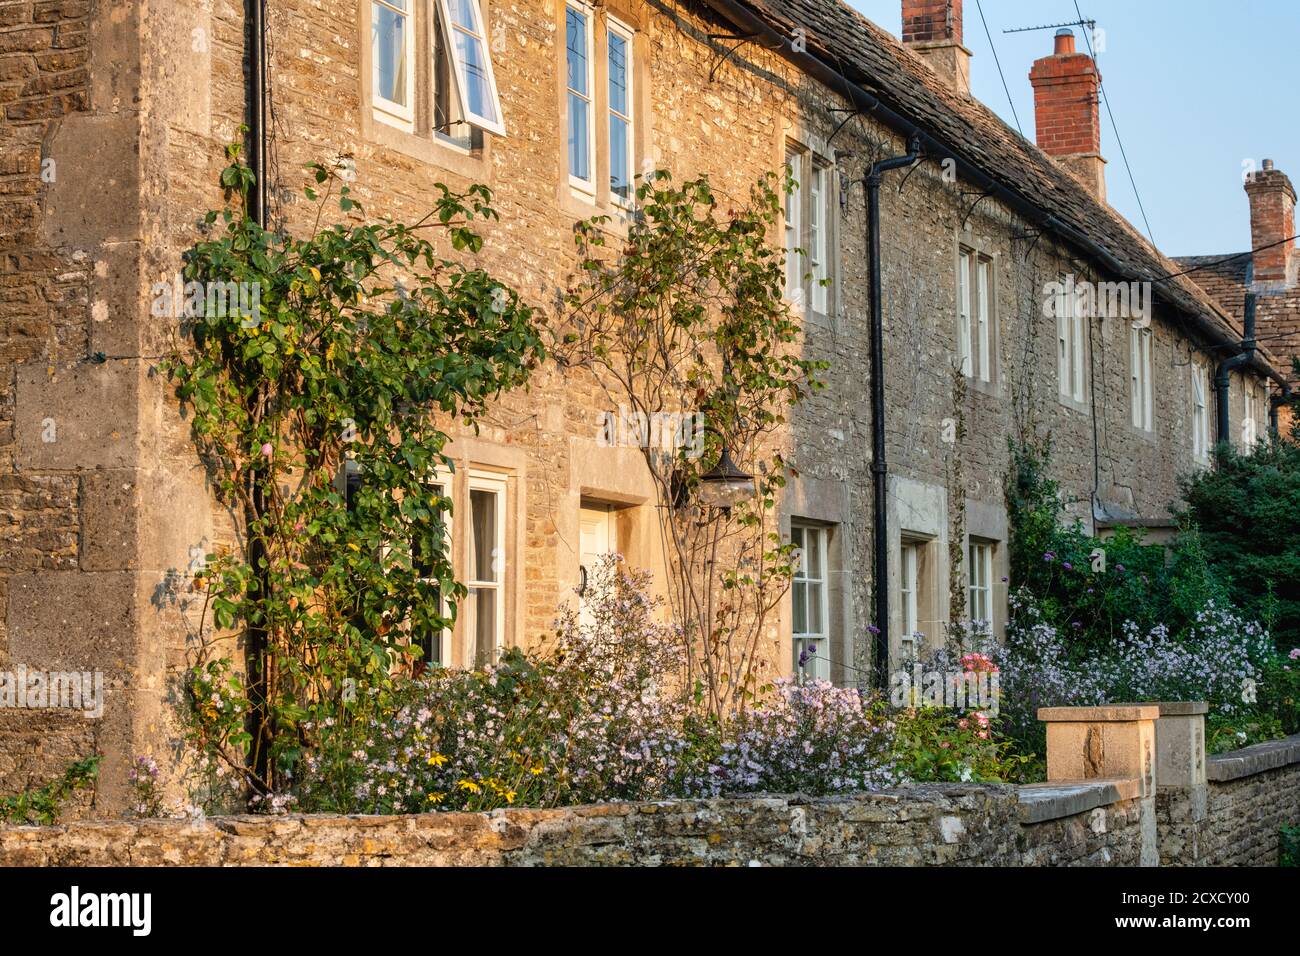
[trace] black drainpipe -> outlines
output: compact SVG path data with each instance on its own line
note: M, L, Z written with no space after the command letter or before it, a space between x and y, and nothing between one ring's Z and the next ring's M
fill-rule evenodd
M871 345L870 370L872 386L871 403L873 440L872 470L874 499L873 507L875 614L875 676L877 688L888 690L888 665L890 616L889 607L887 500L887 477L884 374L883 369L883 317L881 265L879 192L882 176L887 171L910 166L921 158L920 141L914 136L909 143L909 154L878 161L871 166L864 180L867 198L869 287L871 307Z
M265 0L246 0L246 16L248 27L248 83L247 90L249 129L248 161L256 180L250 202L249 216L264 229L268 227L269 217L267 106L268 72L266 39ZM264 783L273 788L273 768L269 759L269 729L267 725L267 659L268 635L264 627L250 625L245 656L251 704L246 726L252 736L251 769ZM254 478L250 491L253 503L246 512L246 520L251 524L259 514L264 514L266 497L262 482ZM251 567L259 569L266 550L260 539L250 537L248 550ZM261 594L268 594L269 578L265 570L256 570Z
M1216 395L1217 417L1217 440L1220 445L1231 446L1231 429L1228 403L1229 399L1230 373L1237 368L1244 366L1250 362L1256 350L1255 328L1256 308L1256 294L1252 291L1247 291L1245 301L1245 314L1243 324L1243 336L1239 352L1219 363L1216 370L1214 383Z
M249 50L248 102L250 132L249 153L249 165L256 178L251 213L251 218L264 228L268 227L269 213L267 89L268 91L268 62L266 36L265 0L245 0L250 31Z

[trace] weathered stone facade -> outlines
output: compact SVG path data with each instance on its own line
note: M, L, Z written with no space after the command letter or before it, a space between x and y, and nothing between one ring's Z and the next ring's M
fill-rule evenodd
M236 139L247 112L245 10L226 0L0 2L0 263L5 335L0 382L0 494L6 525L0 540L0 665L103 670L107 691L105 717L89 724L78 716L0 713L0 786L16 791L57 773L73 754L105 753L101 809L121 808L131 756L168 750L169 680L183 663L188 620L167 599L205 552L238 539L228 514L213 504L188 438L188 423L155 366L176 339L176 322L150 314L152 284L174 277L204 211L220 205L221 146ZM1154 311L1154 428L1130 425L1127 322L1112 318L1088 325L1085 402L1058 397L1055 324L1042 316L1044 285L1066 271L1096 280L1105 272L1049 233L1039 235L999 200L977 198L935 162L891 175L881 199L892 554L906 537L927 547L921 626L937 640L969 536L994 545L994 626L1003 615L1006 520L1001 496L1009 435L1051 432L1072 515L1152 526L1162 524L1179 474L1202 465L1192 455L1189 356L1206 345L1168 304ZM781 166L790 142L831 161L838 265L830 314L808 316L805 352L831 362L826 390L799 410L784 443L800 475L782 502L782 523L801 518L830 528L830 639L836 680L853 682L870 652L871 478L863 160L905 151L899 133L866 116L843 123L842 99L777 54L749 44L728 57L705 37L731 28L706 6L612 0L605 6L635 31L635 165L670 169L678 180L709 173L720 195L740 203L755 179ZM571 193L565 171L563 2L484 3L507 133L466 151L380 122L371 107L368 0L272 0L268 3L275 218L300 229L312 212L298 199L303 163L349 154L357 164L356 195L372 216L418 217L428 209L435 183L490 185L502 220L486 229L481 264L544 309L573 268L572 222L613 208L606 190L589 203ZM464 470L479 466L507 479L506 644L528 645L543 636L579 578L580 507L587 501L617 508L620 549L643 566L656 567L652 495L636 449L599 447L596 438L605 403L592 383L545 368L528 389L497 402L477 435L458 428L451 453ZM958 252L963 245L991 259L994 357L990 381L955 385ZM873 55L895 58L917 86L990 138L1013 136L986 109L946 89L920 58L872 27ZM791 669L789 602L770 638L773 672ZM1093 202L1062 172L1061 194L1074 203ZM1099 206L1100 222L1132 241L1129 226ZM967 438L945 441L959 419ZM888 628L897 653L901 619Z

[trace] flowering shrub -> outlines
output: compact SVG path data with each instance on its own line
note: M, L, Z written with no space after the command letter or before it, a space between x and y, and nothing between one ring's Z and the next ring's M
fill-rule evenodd
M707 796L741 792L791 792L828 793L882 789L901 782L893 761L894 724L877 709L867 709L858 690L841 689L819 679L801 685L784 679L777 684L774 696L760 706L742 713L729 722L716 753L691 775L683 788L688 795Z
M162 817L164 798L160 782L160 770L155 760L148 756L141 756L136 758L128 774L128 782L133 790L134 798L131 811L134 816L142 818Z
M1022 589L1012 596L1012 618L1005 645L996 653L1001 670L1002 709L1012 735L1041 749L1042 729L1036 717L1038 707L1093 705L1120 701L1205 700L1221 713L1243 712L1254 702L1264 663L1272 656L1270 635L1257 623L1244 621L1235 610L1209 602L1186 631L1178 635L1162 624L1143 632L1134 622L1125 622L1120 639L1106 649L1082 649L1046 619L1030 594Z
M318 744L306 759L299 788L301 808L350 812L412 812L431 809L487 810L514 804L536 806L651 797L663 793L680 769L680 756L687 746L690 713L679 691L680 644L672 627L655 621L658 603L645 595L646 573L625 570L618 558L608 558L593 569L587 592L587 623L570 608L561 614L554 647L532 658L512 649L498 664L476 672L441 670L407 683L377 715L346 724L328 723L309 728Z

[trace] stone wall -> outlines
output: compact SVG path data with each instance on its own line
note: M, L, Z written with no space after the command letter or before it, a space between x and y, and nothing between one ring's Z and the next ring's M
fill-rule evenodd
M771 865L794 866L930 865L1123 865L1137 862L1138 815L1132 799L1092 805L1118 796L1115 787L1095 784L1082 789L1094 798L1054 794L1027 810L1015 786L939 785L842 798L758 797L743 799L600 805L548 810L504 810L491 813L435 813L400 817L310 816L213 818L197 825L182 821L85 822L50 828L0 828L0 866L93 865L452 865L503 866L564 865Z
M1235 865L1276 866L1279 853L1278 830L1283 825L1300 825L1300 735L1208 758L1206 769L1207 782L1203 788L1161 790L1157 797L1162 862L1172 865L1216 866Z

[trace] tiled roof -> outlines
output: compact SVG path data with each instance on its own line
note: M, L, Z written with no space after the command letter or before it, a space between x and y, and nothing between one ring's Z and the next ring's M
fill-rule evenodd
M1174 262L1184 271L1194 270L1189 276L1238 320L1244 315L1244 300L1248 271L1251 260L1250 254L1229 254L1174 257Z
M881 28L839 0L739 0L744 5L788 37L799 27L806 33L808 52L823 60L893 109L922 127L996 181L1083 233L1108 251L1127 271L1126 279L1154 281L1184 270L1153 247L1121 216L1090 194L1073 176L977 100L953 91L922 59ZM1159 283L1156 292L1182 311L1200 316L1229 335L1241 336L1239 321L1187 276Z

